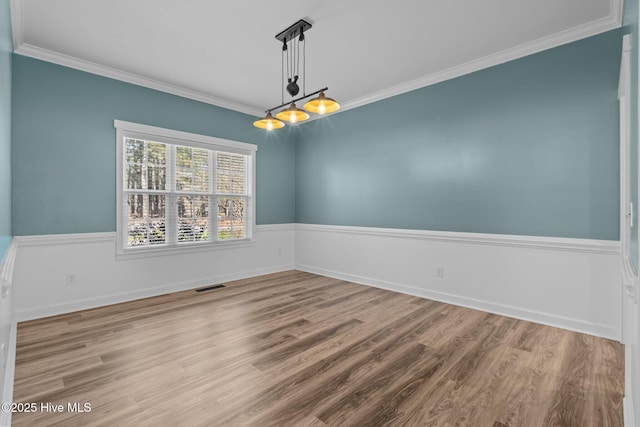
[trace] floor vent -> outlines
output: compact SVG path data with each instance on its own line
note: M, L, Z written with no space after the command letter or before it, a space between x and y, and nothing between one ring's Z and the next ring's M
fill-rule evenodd
M221 285L215 285L198 289L194 290L197 292L203 292L221 288L225 288L225 285Z

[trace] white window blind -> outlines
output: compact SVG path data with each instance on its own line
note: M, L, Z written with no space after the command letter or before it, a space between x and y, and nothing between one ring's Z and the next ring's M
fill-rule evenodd
M159 251L252 240L255 206L253 197L255 153L256 149L254 145L115 120L118 154L118 245L120 254Z

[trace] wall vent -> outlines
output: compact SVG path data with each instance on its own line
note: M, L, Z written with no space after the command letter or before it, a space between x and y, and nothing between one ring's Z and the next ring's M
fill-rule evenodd
M221 288L225 288L225 285L224 285L218 284L220 285L214 285L202 288L197 289L194 291L199 292L204 292L212 290Z

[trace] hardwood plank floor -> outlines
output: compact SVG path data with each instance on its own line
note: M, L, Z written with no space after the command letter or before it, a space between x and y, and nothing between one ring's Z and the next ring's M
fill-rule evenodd
M216 426L237 425L260 426L471 426L475 427L554 426L623 426L623 347L617 342L306 273L291 271L227 283L225 288L204 292L187 291L18 324L14 402L35 403L36 412L14 412L13 426ZM90 403L90 412L69 411L68 404L81 408ZM63 410L51 412L60 403Z

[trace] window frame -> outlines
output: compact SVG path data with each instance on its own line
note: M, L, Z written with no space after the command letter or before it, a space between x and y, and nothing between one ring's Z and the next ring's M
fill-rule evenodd
M113 120L116 131L116 214L117 256L126 258L176 254L206 250L232 248L250 245L254 245L256 199L255 195L256 181L256 157L257 145L147 125L117 120ZM125 170L124 149L124 138L131 138L163 143L169 146L183 146L209 150L209 158L215 162L216 156L210 153L214 151L246 155L247 159L248 190L245 199L248 204L245 225L246 237L241 239L218 240L191 242L178 242L168 238L166 243L159 245L127 247L128 225L124 212L125 198L130 193L124 190L124 174ZM175 158L167 153L167 182L169 183L166 194L177 198L183 195L195 195L194 191L185 192L174 189L176 169ZM170 213L173 207L166 198L165 215L166 230L173 228L177 237L177 216ZM209 206L209 220L210 233L217 232L218 228L217 214L218 206ZM217 199L226 195L218 195L216 188L212 187L210 192L201 194ZM153 193L157 190L141 189L140 193ZM214 171L210 163L210 173ZM175 152L175 148L167 150Z

